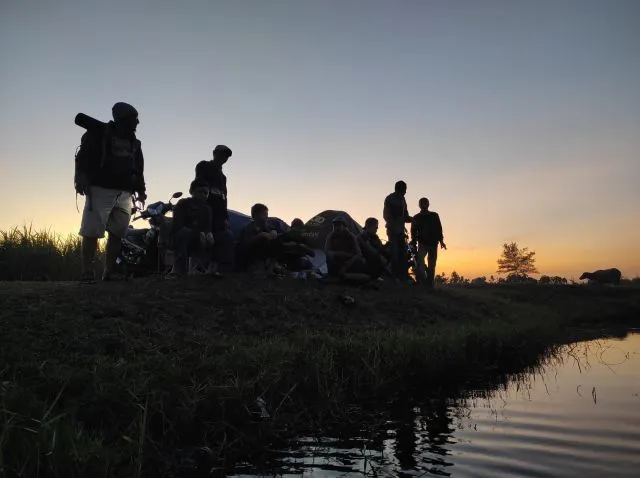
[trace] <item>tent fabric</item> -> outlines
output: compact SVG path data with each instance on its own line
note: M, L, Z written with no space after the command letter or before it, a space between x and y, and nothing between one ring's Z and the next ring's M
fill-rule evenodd
M338 210L324 210L305 223L302 234L307 241L308 245L313 249L324 251L327 236L333 229L332 222L334 218L341 216L345 219L348 230L355 235L359 235L362 231L362 227L346 212Z

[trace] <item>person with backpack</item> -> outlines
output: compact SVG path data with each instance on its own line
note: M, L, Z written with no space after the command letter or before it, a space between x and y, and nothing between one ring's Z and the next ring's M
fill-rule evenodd
M430 288L434 288L435 278L435 271L439 245L446 250L447 248L443 240L443 231L441 221L438 213L429 210L429 200L423 197L419 201L420 212L413 217L411 228L411 244L417 249L416 268L416 278L418 282L424 283ZM427 267L425 273L425 257L427 260Z
M232 150L224 145L217 145L213 151L213 160L201 161L195 166L195 176L204 180L211 186L207 202L211 210L212 218L212 229L215 239L210 270L210 275L219 276L218 267L220 265L227 269L233 269L235 256L233 236L229 227L229 218L227 192L227 178L223 171L223 167L232 155Z
M116 260L120 252L122 239L128 228L132 211L134 194L142 204L146 199L146 189L144 175L144 161L140 142L136 137L135 132L139 123L137 110L128 103L118 102L113 105L112 110L113 121L92 127L83 134L80 147L75 159L75 188L77 193L86 197L79 234L82 238L82 282L95 282L95 259L97 254L98 240L108 234L102 279L106 281L121 279L115 272Z

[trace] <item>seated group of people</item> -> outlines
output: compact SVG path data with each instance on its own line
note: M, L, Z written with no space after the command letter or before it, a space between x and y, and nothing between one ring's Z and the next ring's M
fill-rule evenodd
M174 265L169 277L181 276L196 271L220 277L219 268L228 271L234 269L251 271L255 273L275 274L287 270L293 272L311 269L312 265L308 257L314 255L314 251L306 245L301 229L303 225L301 220L294 220L290 231L279 233L268 225L268 208L263 204L255 204L251 209L251 220L243 229L237 243L228 227L214 232L209 198L211 187L203 178L196 178L189 187L190 197L182 199L174 207L170 239L171 248L174 252Z
M270 275L291 272L311 271L313 267L311 259L314 255L314 250L310 248L303 234L304 222L300 219L294 219L288 231L279 233L269 226L269 211L266 205L258 203L251 207L251 219L243 229L236 244L231 231L213 232L211 210L208 204L210 186L203 178L196 178L189 187L190 197L181 199L174 208L170 242L174 253L174 265L169 277L185 275L194 270L220 277L219 268L243 270L258 274ZM378 222L375 218L367 219L363 232L357 236L348 230L346 218L339 216L333 219L333 231L327 236L325 250L329 275L341 278L359 277L380 278L388 269L390 257L388 248L383 245L377 234Z
M367 218L362 233L356 236L348 229L346 218L339 216L333 219L333 231L327 236L325 250L329 275L343 279L366 280L379 278L389 271L390 259L390 252L388 247L383 245L377 233L379 225L378 220L374 218Z

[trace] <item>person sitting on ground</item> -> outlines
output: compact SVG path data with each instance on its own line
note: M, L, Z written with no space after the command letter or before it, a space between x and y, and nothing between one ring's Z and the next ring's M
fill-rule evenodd
M209 192L209 184L200 177L191 182L189 190L191 197L181 199L176 205L173 211L173 218L171 234L171 242L174 252L174 265L169 277L181 276L187 274L189 267L189 258L195 258L202 259L208 257L210 248L214 245L214 236L212 232L211 210L207 203L207 199Z
M283 248L282 261L289 271L294 272L306 271L313 268L313 264L310 258L315 256L315 251L309 247L308 240L303 236L304 224L301 219L296 218L292 221L290 230L280 235L280 238L283 243Z
M389 266L390 254L388 248L385 247L377 234L379 223L376 218L371 217L366 219L363 231L358 237L358 241L364 257L366 261L369 272L374 279L383 275L387 270Z
M341 216L337 216L332 220L333 230L326 238L325 251L329 276L344 279L360 279L360 277L366 269L366 264L359 245L356 236L347 229L346 219Z
M256 274L273 274L276 267L276 262L282 251L282 242L278 240L278 235L276 231L268 226L268 209L266 205L259 203L252 205L251 212L251 220L243 229L240 235L238 246L238 261L241 266Z

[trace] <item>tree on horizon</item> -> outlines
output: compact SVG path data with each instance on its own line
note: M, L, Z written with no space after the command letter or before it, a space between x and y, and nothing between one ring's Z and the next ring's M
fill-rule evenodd
M535 264L535 251L531 251L526 247L521 248L514 242L503 244L503 250L501 255L497 262L499 266L497 272L500 274L514 274L520 276L526 276L529 274L539 273Z

